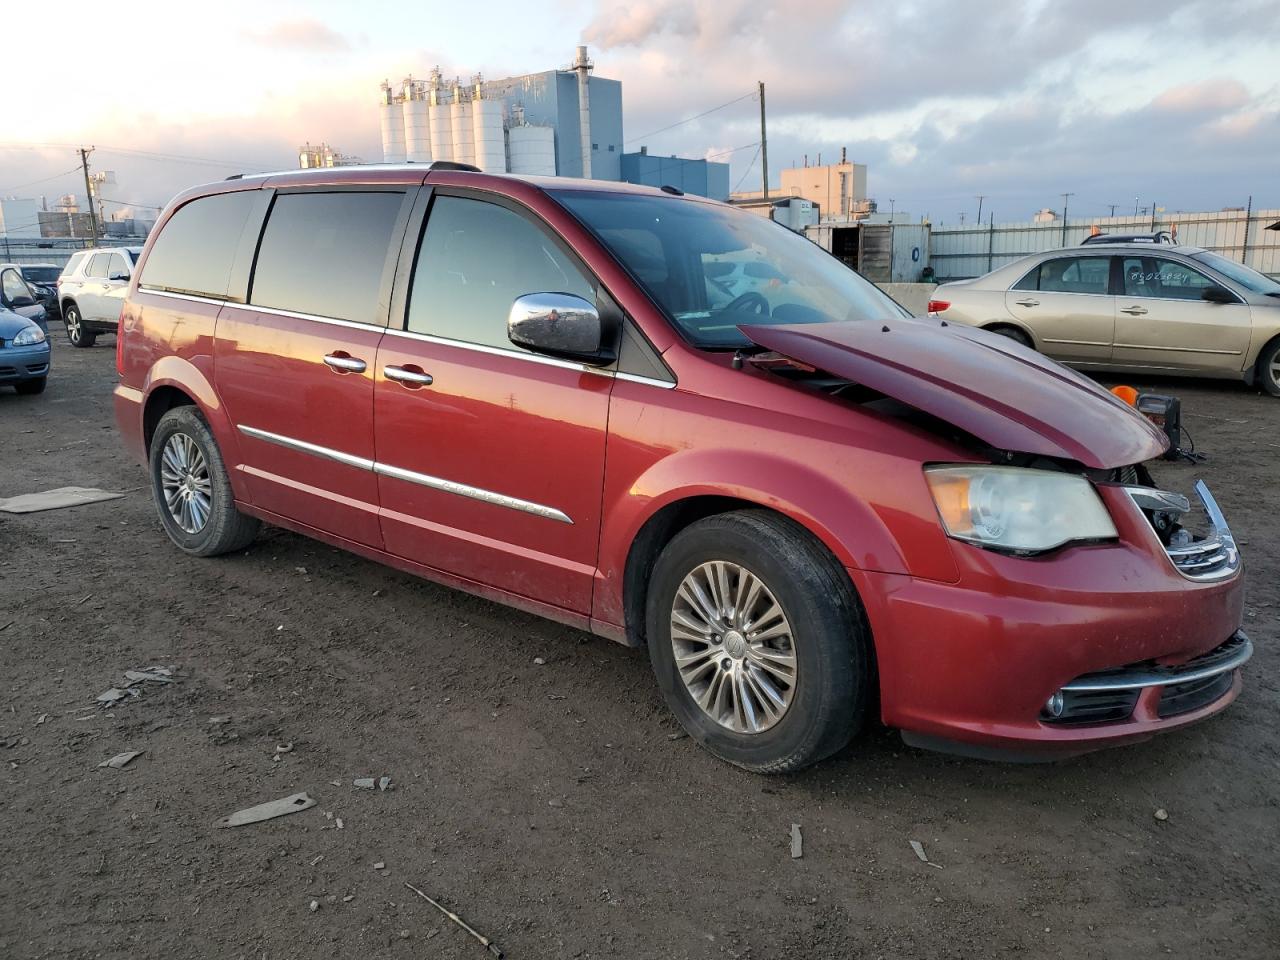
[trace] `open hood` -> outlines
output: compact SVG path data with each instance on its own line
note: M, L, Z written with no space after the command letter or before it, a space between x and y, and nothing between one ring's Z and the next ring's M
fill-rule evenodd
M1144 462L1165 452L1169 441L1155 426L1122 401L1083 376L1004 337L974 328L928 319L902 319L885 322L841 322L771 326L745 325L739 329L755 344L835 376L855 382L952 424L997 449L1076 461L1090 468L1107 469Z

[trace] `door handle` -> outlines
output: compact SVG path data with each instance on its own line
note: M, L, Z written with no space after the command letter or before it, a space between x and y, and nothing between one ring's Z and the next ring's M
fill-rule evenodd
M1134 316L1144 315L1148 313L1147 309L1140 306L1133 306L1125 308L1121 308L1120 312Z
M383 371L387 379L399 382L411 389L416 389L423 386L427 386L433 384L433 377L421 370L413 367L386 366Z
M342 352L335 352L324 356L323 362L334 370L345 373L363 373L367 368L366 362L362 359L352 357Z
M1032 298L1025 298L1014 302L1018 305L1026 307L1034 307L1039 305L1039 301Z

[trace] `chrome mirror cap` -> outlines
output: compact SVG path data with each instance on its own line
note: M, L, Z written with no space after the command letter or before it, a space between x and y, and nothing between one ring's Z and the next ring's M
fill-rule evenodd
M602 319L595 306L583 298L571 294L546 292L524 295L515 300L508 316L507 329L509 339L516 345L541 353L581 360L586 363L604 364L613 361L604 348Z

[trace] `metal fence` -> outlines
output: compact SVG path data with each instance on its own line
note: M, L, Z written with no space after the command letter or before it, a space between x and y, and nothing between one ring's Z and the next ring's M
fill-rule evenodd
M1280 210L1253 211L1251 215L1242 210L1156 216L1058 220L1046 222L950 226L933 225L930 242L930 264L939 280L965 279L979 276L1022 257L1080 243L1097 227L1104 233L1146 233L1163 230L1175 233L1177 242L1207 249L1249 266L1269 276L1280 277L1280 230L1266 229L1280 222Z
M75 252L94 247L141 247L145 242L145 238L118 237L104 237L96 243L90 238L10 238L0 235L0 262L22 264L51 263L63 268Z

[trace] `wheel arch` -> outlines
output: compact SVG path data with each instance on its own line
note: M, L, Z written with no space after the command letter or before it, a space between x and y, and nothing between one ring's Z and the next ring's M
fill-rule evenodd
M1008 328L1016 331L1027 337L1035 349L1039 350L1040 346L1038 338L1030 328L1020 321L1013 319L1002 318L988 321L980 325L980 329L995 333L1001 328Z

